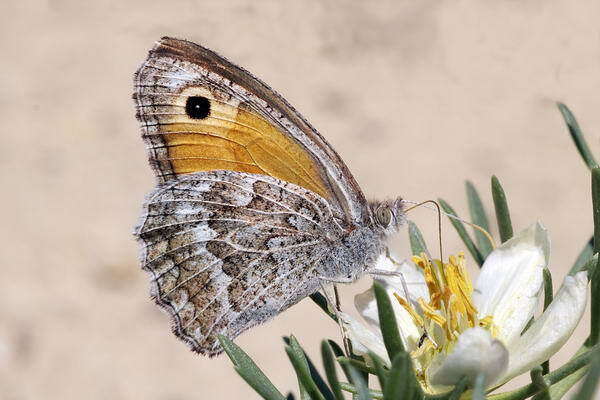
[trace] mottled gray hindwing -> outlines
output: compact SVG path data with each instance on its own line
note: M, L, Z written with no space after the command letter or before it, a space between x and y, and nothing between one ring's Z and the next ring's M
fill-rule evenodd
M222 351L217 338L217 333L232 338L255 325L264 322L319 289L320 262L344 234L333 216L340 210L331 210L327 202L317 195L298 186L268 176L226 171L211 171L185 175L160 186L150 194L144 206L144 215L135 233L142 246L142 265L151 275L151 296L171 315L175 334L189 344L194 351L214 356Z

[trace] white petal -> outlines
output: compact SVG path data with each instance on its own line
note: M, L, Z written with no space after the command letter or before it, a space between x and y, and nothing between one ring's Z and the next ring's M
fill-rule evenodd
M508 363L508 351L500 341L493 338L488 330L478 327L474 327L466 330L460 335L452 352L443 361L440 366L436 368L432 371L430 380L433 385L437 385L450 386L456 384L463 376L467 376L472 384L479 373L483 373L485 377L485 385L487 386L503 374L507 367Z
M549 241L546 230L540 223L536 223L527 229L521 232L494 250L486 259L476 283L473 297L475 305L481 318L491 315L494 323L499 329L499 338L508 346L517 339L534 312L540 296L543 283L543 269L548 263Z
M539 319L535 321L532 325L513 345L509 346L510 356L509 366L505 377L498 383L503 383L548 359L561 348L571 335L581 318L585 309L587 298L587 271L582 271L573 276L567 276L558 292L549 306Z
M400 305L394 294L395 293L404 298L404 289L402 283L402 278L395 276L376 275L375 279L383 285L389 296L395 315L398 327L405 346L409 352L416 347L421 335L421 331L415 324L409 313ZM423 276L415 265L406 261L402 262L399 266L393 263L388 257L383 256L378 260L377 269L397 272L401 273L406 283L409 296L416 301L417 296L427 299L429 297ZM372 289L369 289L355 296L355 306L367 323L374 329L379 330L379 320L376 302Z
M351 341L354 352L360 355L366 354L369 350L373 352L389 364L390 363L384 343L381 335L375 333L366 326L357 321L350 316L344 313L340 313L343 328Z
M393 260L385 255L381 255L376 262L375 269L379 270L395 272L402 275L373 275L375 278L391 291L394 291L405 298L405 286L410 297L415 300L421 297L425 299L429 299L429 294L422 270L410 261L406 260L399 263Z

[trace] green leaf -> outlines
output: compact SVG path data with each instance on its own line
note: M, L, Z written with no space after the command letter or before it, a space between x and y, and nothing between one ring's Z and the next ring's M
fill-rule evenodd
M308 365L310 373L312 378L323 395L329 400L333 400L334 398L333 394L316 368L314 364L310 358L307 354L301 347L296 340L294 345L289 337L284 337L284 341L289 345L293 345L297 347L302 353Z
M309 296L313 302L317 304L317 306L327 314L331 319L337 323L338 319L336 315L329 309L329 306L327 300L325 296L319 292L315 292Z
M344 398L338 378L335 364L333 352L330 345L327 341L323 340L321 343L321 353L324 367L327 379L333 395L336 400L344 400Z
M388 372L384 366L384 362L379 356L372 352L368 352L369 356L372 361L374 370L378 378L381 389L385 390L387 384L388 376Z
M344 364L351 365L358 370L364 372L375 375L376 373L375 369L370 367L363 361L361 361L353 358L343 357L338 357L337 360L340 364Z
M312 400L325 400L324 396L319 389L311 374L309 365L305 356L303 350L293 335L289 339L290 345L286 346L285 349L296 373L301 388L303 388Z
M467 377L465 376L457 383L452 391L448 396L447 400L459 400L461 396L465 391L467 387L469 381Z
M491 186L493 199L501 242L505 242L513 236L513 230L505 193L497 177L493 176L491 180Z
M472 400L484 400L486 399L485 390L485 375L481 373L479 374L478 374L475 380L473 390L472 396Z
M530 375L532 383L536 386L538 393L534 397L535 400L550 400L549 387L548 383L545 380L542 374L544 369L540 366L536 366L535 368L530 371Z
M577 394L573 399L580 400L591 400L595 398L595 394L597 391L598 382L600 379L600 351L596 351L592 362L589 369L586 377Z
M355 386L349 383L344 382L340 382L342 389L343 390L350 393L357 394L358 394L358 391ZM370 391L369 389L369 395L374 399L375 399L379 400L384 399L383 393L380 391L371 389Z
M328 342L336 358L345 356L345 354L341 347L334 341L330 339ZM351 377L348 369L346 365L340 364L341 367L344 373L344 374L349 381L351 380Z
M477 248L466 230L463 224L460 220L453 218L449 217L452 224L469 251L479 266L483 265L484 258L481 253ZM438 199L441 206L446 213L457 217L457 215L453 208L445 201L442 199Z
M470 214L472 222L487 231L490 232L488 219L481 199L475 187L470 181L466 181L466 191ZM474 229L474 233L477 246L484 259L484 260L493 249L492 244L487 237L483 233L476 229Z
M569 272L569 275L573 275L582 270L585 265L593 256L594 252L593 248L594 244L594 239L595 238L591 237L579 254L574 264Z
M269 400L284 400L285 398L270 381L246 353L229 339L219 334L218 338L221 345L232 362L237 373L263 398Z
M587 366L578 370L564 378L560 381L550 386L549 392L551 399L560 399L578 382L585 376L587 370Z
M553 290L552 277L551 273L548 268L544 268L543 271L544 293L544 301L543 310L545 311L553 300ZM542 374L545 375L550 372L550 363L548 359L541 364Z
M370 391L364 378L362 374L355 368L349 364L348 366L350 374L352 378L352 382L357 391L356 394L358 396L353 396L353 399L360 400L370 400L372 399Z
M408 221L408 230L411 249L413 255L421 255L421 253L428 253L426 244L420 231L416 224L411 221Z
M593 205L594 234L594 253L600 253L600 168L593 168L591 172L592 201Z
M388 294L382 285L377 282L373 282L373 289L376 299L381 331L384 343L390 359L392 361L397 354L404 352L404 347L398 328L394 312Z
M390 370L388 382L384 391L384 399L412 399L415 391L414 380L414 375L409 354L405 352L401 352L394 357Z
M590 274L591 284L591 322L590 335L588 341L588 345L594 345L599 342L600 338L600 270L600 258L593 274ZM594 253L600 252L600 168L593 168L591 172L592 182L592 199L593 207L594 229Z
M535 320L536 319L532 316L526 324L521 333L522 336L531 326Z
M598 167L598 165L585 139L576 119L568 107L562 103L556 103L568 128L572 138L581 156L586 164L590 169Z

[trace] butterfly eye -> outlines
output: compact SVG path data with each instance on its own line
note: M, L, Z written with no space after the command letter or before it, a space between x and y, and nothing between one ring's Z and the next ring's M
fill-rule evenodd
M209 116L210 112L210 101L208 98L200 96L192 96L187 98L186 105L186 113L190 118L197 119L203 119Z
M392 213L389 207L388 207L383 206L376 209L375 216L377 220L377 221L381 226L386 227L390 224L392 217Z

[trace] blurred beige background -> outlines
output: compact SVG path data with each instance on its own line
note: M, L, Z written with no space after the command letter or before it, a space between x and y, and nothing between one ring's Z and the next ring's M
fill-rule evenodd
M458 1L418 0L366 2L352 1L127 1L25 0L0 3L0 97L3 144L0 148L3 217L0 292L0 399L143 399L170 400L256 397L234 371L227 357L207 360L192 353L170 333L167 317L148 300L146 275L138 267L136 244L131 235L145 193L154 185L131 102L132 74L156 39L165 34L187 38L214 49L258 75L287 98L325 135L346 161L369 197L403 196L414 201L443 197L465 216L464 179L472 180L490 205L489 177L497 173L506 188L516 230L540 218L550 231L553 242L551 266L557 286L592 231L588 173L571 142L554 102L563 101L574 110L595 152L600 156L600 29L598 23L600 4L596 1ZM254 358L282 391L297 390L295 382L280 337L293 332L319 363L318 344L322 337L338 337L337 329L306 300L271 322L244 335L237 342ZM435 214L423 209L412 214L432 241L435 237ZM582 342L587 330L587 318L571 341L555 359L564 361ZM461 250L455 234L444 222L446 251ZM351 308L351 295L370 283L367 279L344 291L346 308ZM406 255L405 232L398 239L397 253Z

